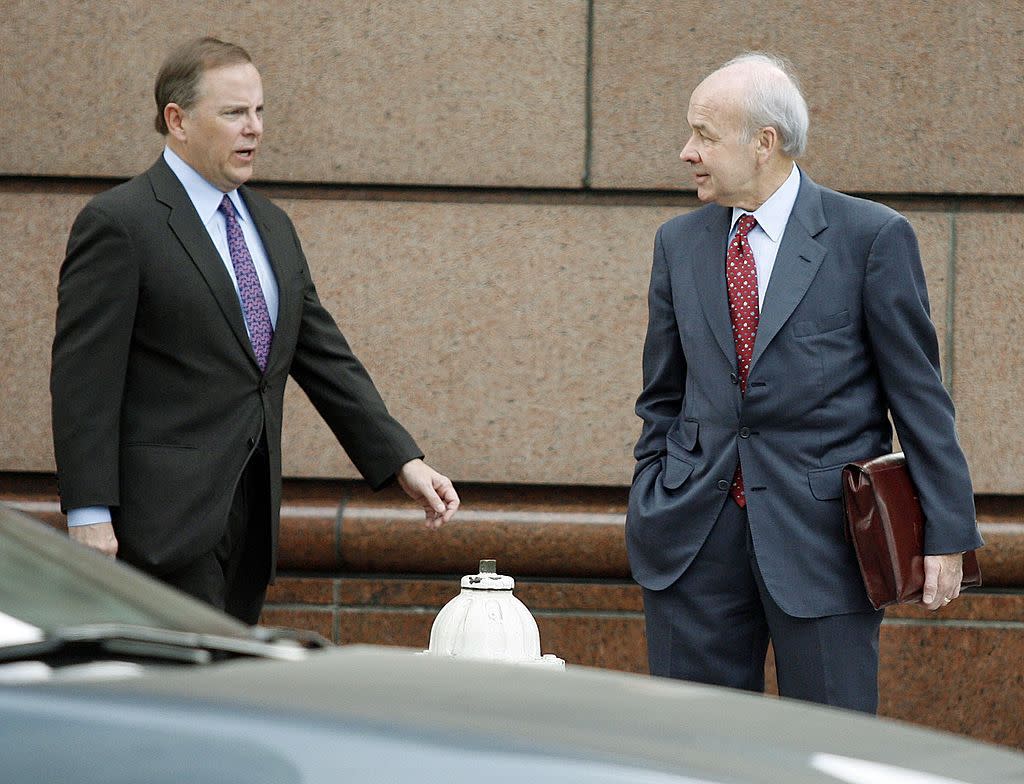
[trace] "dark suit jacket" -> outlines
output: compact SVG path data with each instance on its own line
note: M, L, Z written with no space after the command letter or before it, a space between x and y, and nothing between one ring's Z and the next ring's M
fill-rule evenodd
M789 615L815 617L869 609L852 550L844 538L840 475L844 463L891 452L892 430L887 415L890 410L926 515L926 553L941 554L980 547L968 468L955 434L953 406L941 380L936 341L916 239L908 221L888 208L821 188L802 173L799 194L782 239L763 304L745 398L739 390L724 271L731 210L713 204L668 221L657 232L649 297L649 324L643 357L644 384L635 409L643 421L627 518L627 545L633 576L643 586L658 591L675 582L693 560L723 507L738 459L742 462L749 522L758 563L772 597Z
M54 444L63 509L102 504L111 507L121 557L154 573L173 570L212 548L222 535L237 481L262 432L269 448L272 554L276 555L281 489L281 426L284 389L289 374L299 383L363 475L375 487L386 483L405 461L422 455L411 437L388 413L371 380L318 298L295 228L284 212L246 186L240 191L259 230L280 289L279 313L266 372L259 371L246 330L237 294L223 262L182 185L161 157L149 171L91 200L74 222L60 276L51 381Z

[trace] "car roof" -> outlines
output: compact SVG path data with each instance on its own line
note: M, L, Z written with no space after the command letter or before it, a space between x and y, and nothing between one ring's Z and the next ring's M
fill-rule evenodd
M888 765L943 777L913 781L1024 782L1024 754L888 720L786 700L664 679L578 667L557 671L519 665L463 661L392 648L369 646L348 646L313 654L303 662L232 662L212 667L160 673L126 681L80 687L119 695L197 701L202 704L241 707L250 712L298 716L325 722L362 722L410 732L431 732L545 749L550 753L582 754L622 764L730 781L837 781L823 770L853 765L853 772L837 780L882 782L877 769L857 779L857 763Z

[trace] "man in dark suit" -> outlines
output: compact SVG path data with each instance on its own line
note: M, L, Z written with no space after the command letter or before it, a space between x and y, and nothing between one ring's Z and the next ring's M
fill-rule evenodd
M435 528L451 518L460 503L451 482L425 464L414 440L389 413L369 377L318 297L294 227L285 213L246 186L264 130L261 76L243 48L205 37L178 48L166 60L156 81L157 129L167 138L164 153L149 171L91 200L74 222L60 276L51 380L54 442L62 506L68 513L71 538L122 559L253 624L257 621L275 567L281 498L281 418L287 376L299 383L364 477L376 489L396 479L410 497L423 504L427 525Z
M806 146L807 106L785 63L767 55L743 55L707 77L692 93L686 118L692 133L680 157L692 170L702 208L668 221L657 232L649 297L649 323L643 356L644 384L636 406L643 423L627 517L627 545L633 576L643 587L651 673L761 691L767 645L773 645L781 695L871 712L877 709L878 630L883 616L869 605L851 548L844 539L840 475L844 463L891 452L890 411L926 516L924 605L933 610L958 596L963 552L980 546L968 469L955 433L953 408L939 374L938 352L915 235L906 219L882 205L842 195L816 184L793 163Z

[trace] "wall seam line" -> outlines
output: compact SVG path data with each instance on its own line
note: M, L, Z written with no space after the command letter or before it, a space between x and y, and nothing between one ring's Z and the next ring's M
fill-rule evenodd
M949 252L947 263L947 287L945 309L946 326L945 343L946 359L943 376L943 381L951 397L953 393L955 366L955 309L956 287L956 258L958 246L958 227L957 222L959 205L955 203L951 207L950 220L950 229Z
M581 187L589 190L591 183L591 176L593 141L593 44L594 22L594 0L587 0L586 47L585 63L584 126L585 133L584 166Z

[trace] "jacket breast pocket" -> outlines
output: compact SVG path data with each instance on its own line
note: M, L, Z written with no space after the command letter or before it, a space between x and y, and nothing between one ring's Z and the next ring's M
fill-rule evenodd
M821 319L800 321L793 324L793 334L797 337L807 337L832 332L847 326L851 323L851 316L849 310L844 310Z

